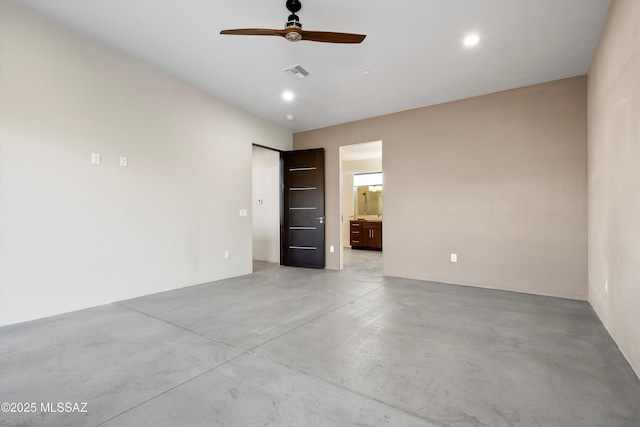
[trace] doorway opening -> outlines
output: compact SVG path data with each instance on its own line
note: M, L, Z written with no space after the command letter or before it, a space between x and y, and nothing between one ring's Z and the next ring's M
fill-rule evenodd
M252 257L254 261L264 261L272 263L280 263L280 151L263 147L256 145L252 145Z
M340 147L341 216L340 270L377 275L383 275L383 219L382 140L350 145Z

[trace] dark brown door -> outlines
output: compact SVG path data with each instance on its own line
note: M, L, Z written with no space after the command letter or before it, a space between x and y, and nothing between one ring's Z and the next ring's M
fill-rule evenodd
M316 268L321 269L325 267L324 166L324 149L305 150L282 152L281 159L283 183L282 187L281 238L281 264L286 266Z

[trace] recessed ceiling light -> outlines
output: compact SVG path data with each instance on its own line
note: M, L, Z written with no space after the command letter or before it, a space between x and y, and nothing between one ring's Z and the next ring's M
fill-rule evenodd
M362 73L363 75L367 75L371 72L368 70L363 70Z
M293 100L294 96L294 94L290 91L285 91L282 95L283 99L287 101L289 101Z
M467 46L472 46L476 45L480 41L480 37L476 34L471 34L467 36L466 36L464 40L464 44Z
M287 120L291 121L295 120L295 117L292 115L287 115L286 118Z

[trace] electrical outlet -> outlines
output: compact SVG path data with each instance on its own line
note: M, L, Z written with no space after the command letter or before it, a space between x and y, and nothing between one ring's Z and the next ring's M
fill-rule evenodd
M330 249L329 247L331 253L334 253L335 251L335 247L332 245L330 245Z
M128 161L127 157L120 157L120 166L123 167L127 167L128 165Z
M228 250L224 252L224 259L229 259L230 257L230 250L229 252Z
M239 210L239 217L247 217L248 215L248 214L247 210Z
M457 258L457 254L453 253L451 253L451 262L453 263L457 263L458 259Z
M92 153L91 158L91 163L94 165L100 165L101 163L101 155L97 153Z

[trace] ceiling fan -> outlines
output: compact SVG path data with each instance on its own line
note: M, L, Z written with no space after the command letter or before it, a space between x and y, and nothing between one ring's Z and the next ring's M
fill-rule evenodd
M295 42L302 40L330 43L360 43L365 39L366 35L346 33L303 30L299 18L296 14L302 7L300 0L286 0L286 7L291 13L287 21L284 29L275 29L253 28L223 30L219 34L232 35L246 35L269 36L280 36L285 38L290 41Z

